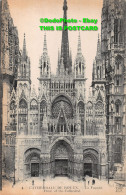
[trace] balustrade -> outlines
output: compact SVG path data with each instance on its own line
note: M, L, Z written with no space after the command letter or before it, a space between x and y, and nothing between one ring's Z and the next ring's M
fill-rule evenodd
M69 134L74 135L75 135L75 124L74 123L70 124L69 123L69 127L66 126L66 124L58 124L58 125L54 123L50 123L49 125L48 123L48 131L49 135L61 135L59 136L63 135L61 136L71 135Z

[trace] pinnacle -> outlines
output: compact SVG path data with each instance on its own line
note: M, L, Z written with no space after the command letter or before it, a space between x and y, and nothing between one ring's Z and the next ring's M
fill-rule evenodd
M26 56L26 42L25 38L25 34L24 32L24 36L23 47L23 58L27 57Z
M46 32L44 35L44 42L43 49L43 53L47 53L47 45L46 36Z

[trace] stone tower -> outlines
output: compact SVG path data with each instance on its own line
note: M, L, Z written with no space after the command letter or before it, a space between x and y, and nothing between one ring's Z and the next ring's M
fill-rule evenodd
M2 145L3 143L2 152L3 164L2 171L4 176L6 174L7 177L13 177L14 171L15 148L16 127L16 120L15 122L16 111L12 112L10 110L11 108L10 109L11 106L9 102L11 97L10 94L12 93L13 89L16 89L17 83L16 78L17 80L17 71L19 60L19 55L20 57L19 50L19 43L18 32L15 26L14 25L13 20L10 14L9 8L7 0L2 0L1 24L1 74L3 83L2 84L3 97L2 98L2 140L3 138ZM10 118L14 122L9 125L9 120L8 122L9 115L10 111L11 112Z
M110 172L115 178L124 178L124 166L126 150L126 141L125 137L126 133L126 86L125 82L126 78L126 30L125 32L126 26L126 0L104 0L103 5L102 13L101 36L101 47L103 62L103 67L105 67L106 87L106 136L107 140L108 160L108 164Z
M24 33L23 50L21 51L20 62L20 63L18 67L17 85L17 87L16 94L18 98L17 103L17 111L18 119L17 130L17 134L22 134L22 133L27 135L29 130L28 120L29 116L28 117L29 102L31 87L30 68L30 60L27 54L26 45L25 35Z

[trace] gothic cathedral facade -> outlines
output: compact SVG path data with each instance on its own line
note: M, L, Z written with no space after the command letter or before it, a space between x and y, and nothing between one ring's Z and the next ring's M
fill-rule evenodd
M34 88L31 90L31 74L30 59L27 54L26 39L24 34L23 50L19 50L19 45L18 32L10 15L7 0L2 0L2 40L4 40L1 57L3 82L3 125L2 129L3 135L3 176L10 178L14 178L18 181L31 177L47 176L52 177L64 175L74 180L80 180L87 175L98 178L103 179L110 177L117 179L124 179L125 169L124 171L125 164L126 142L125 138L126 132L126 77L126 49L125 45L126 39L126 14L125 12L126 4L125 0L115 1L117 0L104 0L102 12L101 35L101 41L98 36L96 57L93 63L92 80L92 88L87 101L86 99L86 83L85 70L86 68L85 59L81 49L81 38L79 33L78 40L78 47L76 57L74 64L72 62L71 52L69 49L68 31L62 31L61 50L58 54L58 58L56 75L51 74L51 62L48 54L46 34L44 36L44 41L42 54L39 60L39 68L40 72L39 79L39 87L37 95ZM64 0L63 7L63 18L67 18L67 12L68 8L66 0ZM63 23L64 27L68 23Z

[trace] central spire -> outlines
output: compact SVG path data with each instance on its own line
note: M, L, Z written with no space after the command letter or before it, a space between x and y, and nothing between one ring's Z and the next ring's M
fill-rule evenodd
M64 30L64 27L67 26L67 11L68 9L67 4L67 0L64 0L63 10L64 12L63 18L66 20L63 22L62 39L61 48L61 58L63 58L63 62L65 70L69 71L68 72L70 71L69 62L69 47L68 34L68 30Z

